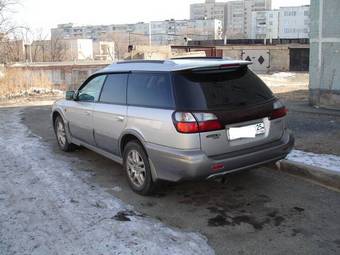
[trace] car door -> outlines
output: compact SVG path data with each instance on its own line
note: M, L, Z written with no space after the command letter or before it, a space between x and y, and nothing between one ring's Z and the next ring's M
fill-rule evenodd
M93 112L94 104L98 101L101 89L104 82L106 78L106 75L96 75L85 82L80 88L77 93L76 100L71 101L70 100L65 112L68 120L70 133L73 137L91 145L95 145L93 134Z
M118 155L119 153L118 140L126 124L126 112L127 114L126 98L128 73L116 73L108 75L103 87L98 104L95 104L93 112L94 124L94 135L96 144L99 148L111 153Z

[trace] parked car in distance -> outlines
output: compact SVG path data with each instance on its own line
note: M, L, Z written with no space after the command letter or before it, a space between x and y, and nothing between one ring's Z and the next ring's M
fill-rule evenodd
M55 102L52 109L52 120L59 147L64 151L72 151L78 146L84 146L123 165L130 187L139 194L147 195L153 192L159 181L163 180L175 182L186 180L214 178L233 172L252 168L283 159L292 149L294 142L293 136L286 126L285 118L287 110L281 101L276 98L265 84L247 67L251 62L243 61L216 59L177 59L161 61L129 61L115 63L93 74L75 91L66 92L66 98Z

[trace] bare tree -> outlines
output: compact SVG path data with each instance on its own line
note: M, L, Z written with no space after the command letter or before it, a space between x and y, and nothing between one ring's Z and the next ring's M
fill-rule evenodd
M38 30L32 31L32 38L34 38L34 40L31 45L31 57L33 62L41 62L50 61L51 50L50 49L51 47L46 34L44 34L43 29L36 29Z
M24 28L18 26L13 23L12 18L13 14L15 11L15 7L18 6L18 0L0 0L0 62L6 63L9 62L19 61L23 59L24 50L23 47L23 33Z
M50 55L51 53L50 60L53 62L63 61L67 58L68 52L67 46L65 42L62 38L61 36L53 36L55 37L51 38L50 44Z
M103 38L100 38L107 41L113 41L115 45L115 54L118 59L123 59L126 54L128 51L128 46L131 45L147 45L149 39L148 35L139 34L135 33L123 32L109 32L111 33L107 33Z
M0 40L3 38L14 29L17 27L12 23L11 14L13 14L14 11L16 6L18 5L18 0L0 0L0 34L1 32Z

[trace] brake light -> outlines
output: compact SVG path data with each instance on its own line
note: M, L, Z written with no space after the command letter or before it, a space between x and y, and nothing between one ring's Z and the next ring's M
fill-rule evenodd
M195 121L194 123L190 122L178 122L176 125L177 130L182 133L194 133L198 132L199 129L197 124Z
M221 129L222 127L219 121L217 120L209 120L211 121L206 121L200 122L198 123L199 127L199 131L202 132L212 131Z
M240 64L224 64L219 67L222 69L235 68L239 68L240 66Z
M221 124L215 115L211 113L199 113L179 112L175 112L173 118L174 124L178 132L183 133L194 133L211 131L223 129L222 125Z
M271 120L284 117L284 115L285 117L288 111L288 109L284 107L281 108L277 109L274 109L271 114L270 119Z
M274 108L270 116L270 120L271 120L284 117L287 114L288 110L280 100L279 100L274 103L273 108Z

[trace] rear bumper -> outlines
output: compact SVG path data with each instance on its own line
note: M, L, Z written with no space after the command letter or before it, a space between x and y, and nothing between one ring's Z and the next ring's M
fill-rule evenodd
M190 151L171 148L153 144L147 144L146 149L150 159L151 165L154 171L154 178L171 181L176 181L199 179L210 178L227 174L233 172L247 169L283 159L291 150L294 144L294 138L290 131L286 130L280 140L271 143L241 151L221 155L212 157L208 157L205 153L200 150L194 150ZM224 168L218 171L213 171L211 167L215 164L223 164Z

